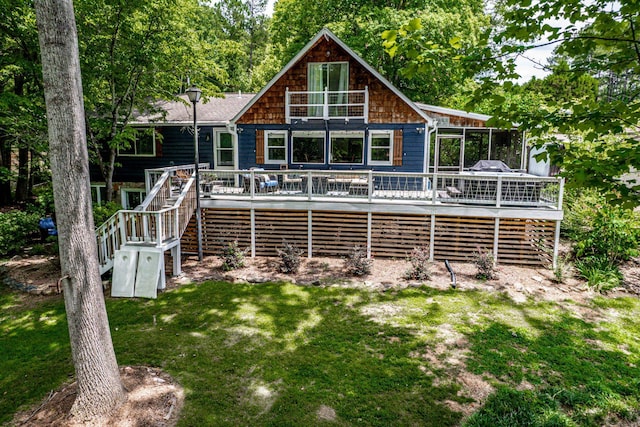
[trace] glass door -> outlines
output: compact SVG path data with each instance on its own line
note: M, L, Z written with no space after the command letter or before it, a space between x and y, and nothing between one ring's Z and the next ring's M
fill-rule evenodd
M463 170L463 166L461 161L463 146L462 148L463 139L462 135L439 135L437 139L435 158L435 166L436 172L445 173L459 172Z

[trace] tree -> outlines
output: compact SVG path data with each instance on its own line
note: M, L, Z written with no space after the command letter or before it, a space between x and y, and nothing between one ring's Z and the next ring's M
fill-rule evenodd
M276 5L272 23L272 37L277 50L284 63L297 53L323 26L330 28L352 49L413 100L434 103L440 103L457 92L465 80L474 75L473 71L463 67L459 63L442 57L440 63L434 61L439 73L423 72L411 74L406 57L414 54L415 49L408 49L393 56L387 55L380 41L381 35L387 30L401 27L406 21L423 23L418 29L421 37L445 44L456 37L463 41L464 48L474 45L487 21L480 2L474 0L455 2L428 0L396 1L381 3L368 0L350 2L342 0L280 0Z
M106 183L107 201L111 201L113 193L113 176L119 149L129 148L137 134L130 124L135 111L154 112L154 104L157 99L170 100L182 92L188 78L199 84L205 92L213 93L219 89L209 82L209 77L218 73L219 69L213 61L213 46L201 37L197 30L198 14L207 6L200 6L196 0L84 0L77 3L80 43L81 66L83 71L87 129L91 158L100 168Z
M39 37L49 133L50 153L53 187L58 223L61 268L63 277L63 288L72 352L78 387L78 393L70 412L79 421L93 419L107 415L125 400L126 394L122 384L111 339L98 265L97 248L91 205L83 96L75 20L71 0L36 0L35 5Z
M480 83L475 90L469 108L490 98L494 107L491 125L509 127L516 123L539 147L544 146L551 159L561 167L569 185L595 187L607 193L611 199L628 207L640 205L640 184L619 179L631 170L640 168L640 152L638 138L640 131L640 15L636 0L596 0L588 2L569 0L504 0L496 4L491 30L483 38L482 49L462 56L456 43L433 50L434 43L420 39L417 31L407 31L406 40L400 40L398 49L404 51L418 41L423 47L406 67L415 69L423 63L433 62L445 57L473 66L478 63L489 64L491 72L476 75ZM568 69L562 72L567 80L586 87L598 78L601 88L595 98L582 90L570 95L565 88L563 97L547 96L536 109L505 103L506 97L499 94L496 87L502 85L502 90L512 93L514 86L511 81L519 77L515 71L515 60L532 48L547 44L556 44L555 54L568 60ZM570 135L571 144L561 144L553 139L556 134ZM547 84L560 81L560 75L556 74Z
M33 183L41 158L40 153L46 150L46 130L40 70L38 58L38 42L35 24L35 16L31 3L25 0L0 0L0 189L0 205L5 205L14 201L25 201L30 197ZM15 197L11 196L15 188Z

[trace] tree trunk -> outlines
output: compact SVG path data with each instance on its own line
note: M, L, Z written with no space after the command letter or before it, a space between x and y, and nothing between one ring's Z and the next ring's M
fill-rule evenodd
M11 195L11 183L8 175L11 170L11 143L5 134L0 129L0 167L6 170L1 172L0 176L7 172L7 180L0 179L0 206L5 206L10 204L12 200Z
M49 151L58 228L64 297L70 334L71 348L78 386L78 393L71 412L77 421L101 418L113 412L127 397L121 381L110 334L98 265L97 248L91 205L88 160L76 26L71 0L35 0L35 6L41 52L49 134Z
M28 200L29 196L29 149L25 147L20 147L18 153L18 176L16 186L15 196L15 200L19 202Z

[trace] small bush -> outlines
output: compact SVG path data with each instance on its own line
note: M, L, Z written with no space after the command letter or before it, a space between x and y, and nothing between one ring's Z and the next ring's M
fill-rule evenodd
M408 260L411 264L411 266L404 274L405 279L410 280L418 280L427 281L431 279L431 263L429 259L429 250L424 247L415 247L409 255Z
M482 252L484 251L478 251L475 255L474 259L474 263L477 269L476 278L482 280L491 280L496 278L495 263L495 258L492 251Z
M303 251L299 249L294 245L289 243L285 240L283 240L282 248L276 248L277 252L281 259L280 270L283 273L297 273L298 270L301 263L301 255Z
M347 257L344 261L344 268L348 274L356 276L364 276L370 274L371 270L372 260L367 258L367 253L366 249L359 246L355 246L350 252Z
M20 211L12 211L5 213L0 213L0 256L5 256L16 253L22 250L27 244L30 236L38 233L38 224L41 214L39 213L28 213Z
M248 248L242 249L244 250L239 249L237 240L236 240L223 246L222 252L220 256L223 260L222 265L222 269L225 271L229 271L244 267L246 262L244 261Z
M566 256L558 256L557 264L553 272L554 276L554 281L559 284L564 283L567 277L569 276L571 267Z
M93 214L95 227L99 227L101 225L111 217L116 212L122 208L118 203L113 202L109 202L101 205L93 204Z
M607 262L606 260L595 258L588 258L576 261L576 269L580 275L582 277L586 280L588 286L600 292L605 292L619 286L622 281L622 276L617 266Z

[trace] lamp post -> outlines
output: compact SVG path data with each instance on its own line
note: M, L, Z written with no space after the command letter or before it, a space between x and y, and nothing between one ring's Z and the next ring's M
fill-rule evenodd
M193 106L193 117L194 139L194 157L195 173L196 195L196 211L197 233L197 242L198 260L202 261L203 257L202 240L202 224L200 204L200 190L199 167L199 152L198 145L199 147L197 121L197 112L196 105L199 101L201 96L201 90L194 85L193 85L185 91Z

